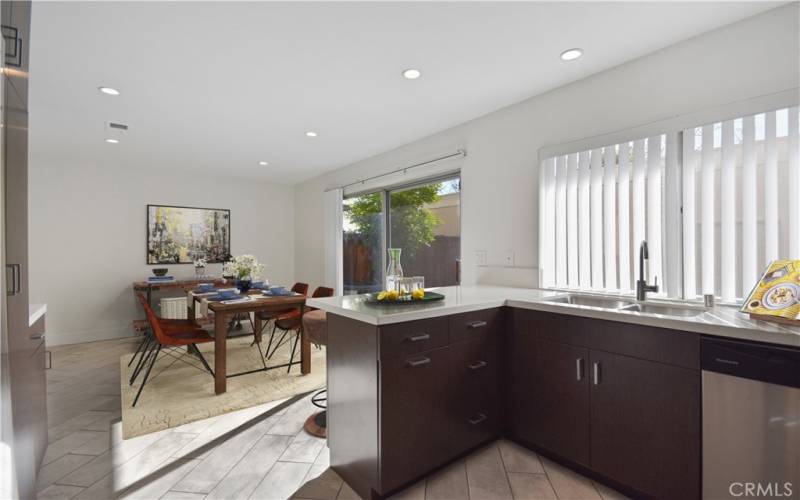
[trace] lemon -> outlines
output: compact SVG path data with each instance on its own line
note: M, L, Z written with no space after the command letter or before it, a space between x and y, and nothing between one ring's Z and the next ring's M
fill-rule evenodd
M388 300L397 300L399 297L399 292L396 290L392 290L387 292L387 296Z
M419 300L424 298L425 292L424 294L424 289L416 289L411 293L412 299Z
M377 296L377 300L381 301L386 299L388 294L389 293L384 290L384 291L379 292Z

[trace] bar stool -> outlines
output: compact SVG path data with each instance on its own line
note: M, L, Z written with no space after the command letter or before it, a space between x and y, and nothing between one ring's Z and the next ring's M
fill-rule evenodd
M327 404L327 389L322 389L314 394L311 399L311 403L322 410L310 415L304 425L304 429L310 434L319 437L325 438L327 435L327 416L326 412ZM304 330L310 341L318 346L327 345L327 328L326 315L325 311L315 309L304 314L302 321Z

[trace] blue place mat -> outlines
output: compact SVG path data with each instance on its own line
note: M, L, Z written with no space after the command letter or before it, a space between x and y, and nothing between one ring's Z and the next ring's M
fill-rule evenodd
M198 288L193 290L193 293L197 294L201 294L208 293L216 292L219 290L216 288L211 288L207 290L202 290Z
M206 300L211 301L221 301L232 300L241 297L241 295L237 294L231 294L223 296L224 295L216 294L218 295L208 296L210 297L205 297Z

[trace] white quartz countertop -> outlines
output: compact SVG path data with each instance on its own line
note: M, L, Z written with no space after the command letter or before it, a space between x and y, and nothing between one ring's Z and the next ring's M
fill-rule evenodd
M46 314L47 308L47 304L29 304L29 327L36 323L40 318Z
M434 288L428 289L446 295L444 300L415 305L378 305L365 303L363 296L355 295L308 299L306 304L338 315L375 325L383 325L505 306L558 313L686 331L731 338L744 339L796 347L800 347L800 327L792 326L752 319L733 307L719 305L705 310L699 315L688 317L680 317L551 302L544 300L566 293L546 290L477 285ZM653 299L653 303L661 302Z

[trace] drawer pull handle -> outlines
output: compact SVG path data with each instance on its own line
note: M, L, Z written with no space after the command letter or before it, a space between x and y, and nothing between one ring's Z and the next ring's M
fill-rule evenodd
M483 327L487 325L487 321L475 321L467 323L466 324L467 328L471 329L475 329Z
M593 383L595 386L600 385L601 377L601 369L600 364L599 362L595 362L594 364L593 362Z
M430 335L426 333L422 333L422 334L413 335L406 338L410 341L415 342L422 341L430 339Z
M579 358L577 359L576 360L576 377L577 381L579 381L583 380L584 376L584 360L583 358Z
M415 367L427 364L431 362L430 358L424 357L423 357L416 359L408 360L407 363L410 367Z
M484 368L489 364L485 361L482 360L475 363L468 365L469 370L476 370Z
M472 425L476 425L486 420L487 416L486 415L482 413L478 413L476 416L468 420L468 422Z

